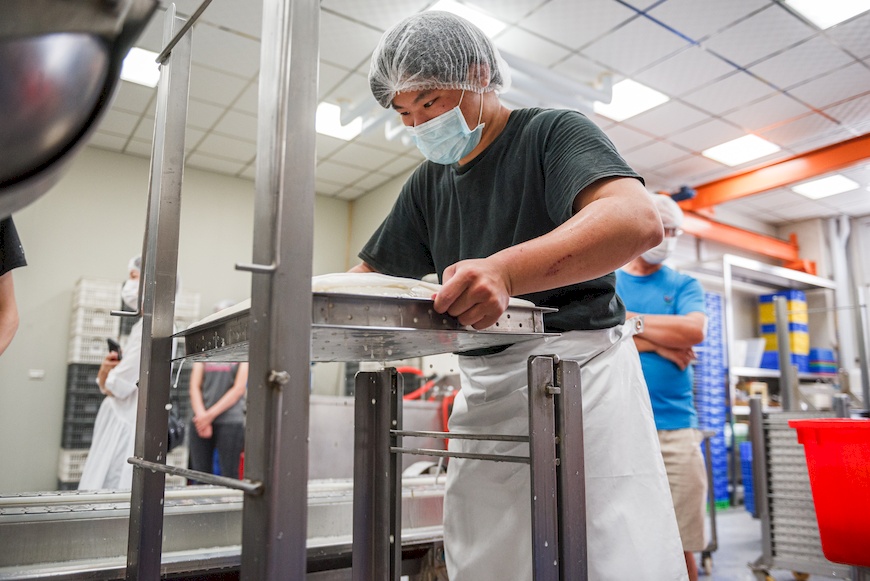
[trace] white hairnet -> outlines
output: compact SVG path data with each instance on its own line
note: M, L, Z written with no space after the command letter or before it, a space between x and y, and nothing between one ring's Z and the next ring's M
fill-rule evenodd
M664 227L669 228L678 228L682 225L684 216L680 207L670 196L662 194L652 194L653 202L660 215Z
M137 255L131 258L128 263L128 272L134 270L141 271L141 257Z
M488 91L504 92L510 85L509 69L490 40L480 29L470 22L451 13L439 11L427 11L406 18L384 34L373 54L369 75L370 88L375 98L383 107L389 108L396 94L401 92L434 89L459 89L481 93Z

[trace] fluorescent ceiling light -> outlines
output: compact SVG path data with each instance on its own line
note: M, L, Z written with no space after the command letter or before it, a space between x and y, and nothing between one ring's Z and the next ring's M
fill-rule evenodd
M487 15L472 7L466 4L462 4L453 0L440 0L428 10L437 10L449 12L470 21L481 29L487 36L492 37L496 35L507 27L506 23Z
M316 131L325 135L348 141L359 135L362 129L362 118L359 116L346 125L342 125L340 121L340 114L341 110L339 106L329 103L323 102L318 105L316 112Z
M802 183L791 188L795 192L812 199L817 199L834 195L854 190L860 187L858 183L839 174L811 181Z
M160 69L156 60L158 53L153 52L136 47L133 47L123 61L122 70L120 75L121 79L131 82L150 87L155 87L159 81Z
M870 9L870 0L785 0L786 4L808 20L823 30L849 19Z
M755 135L750 134L702 151L702 155L729 166L735 166L776 152L780 150L779 146Z
M616 121L622 121L669 101L669 97L666 95L630 79L625 79L612 86L612 101L608 105L597 101L593 104L594 112Z

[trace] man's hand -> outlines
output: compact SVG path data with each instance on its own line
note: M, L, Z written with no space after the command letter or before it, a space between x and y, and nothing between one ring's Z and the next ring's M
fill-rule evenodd
M436 312L449 314L457 318L462 325L469 325L478 330L492 326L507 308L511 295L509 279L496 260L490 258L464 260L447 267L442 275L443 287L435 297L434 307Z
M111 392L105 388L107 377L110 371L116 367L120 362L118 358L118 354L113 351L106 356L102 362L97 376L98 384L102 393L110 396L114 396Z
M201 414L195 414L193 418L194 425L198 434L202 438L207 439L212 437L213 429L212 425L213 419L208 411Z
M681 370L685 370L696 358L696 354L692 348L670 348L659 346L655 350L656 353L677 365Z

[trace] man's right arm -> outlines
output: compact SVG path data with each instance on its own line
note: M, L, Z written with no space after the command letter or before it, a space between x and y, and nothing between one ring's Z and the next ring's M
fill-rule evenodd
M11 271L0 276L0 356L3 353L11 342L19 326L19 318L13 283L12 272Z
M348 272L355 273L367 273L378 272L367 263L363 261L350 269Z

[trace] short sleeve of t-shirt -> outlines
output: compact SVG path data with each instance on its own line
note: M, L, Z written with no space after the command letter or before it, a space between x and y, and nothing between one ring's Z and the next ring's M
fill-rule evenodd
M24 251L15 226L11 217L0 220L0 276L18 267L26 266L26 261Z

